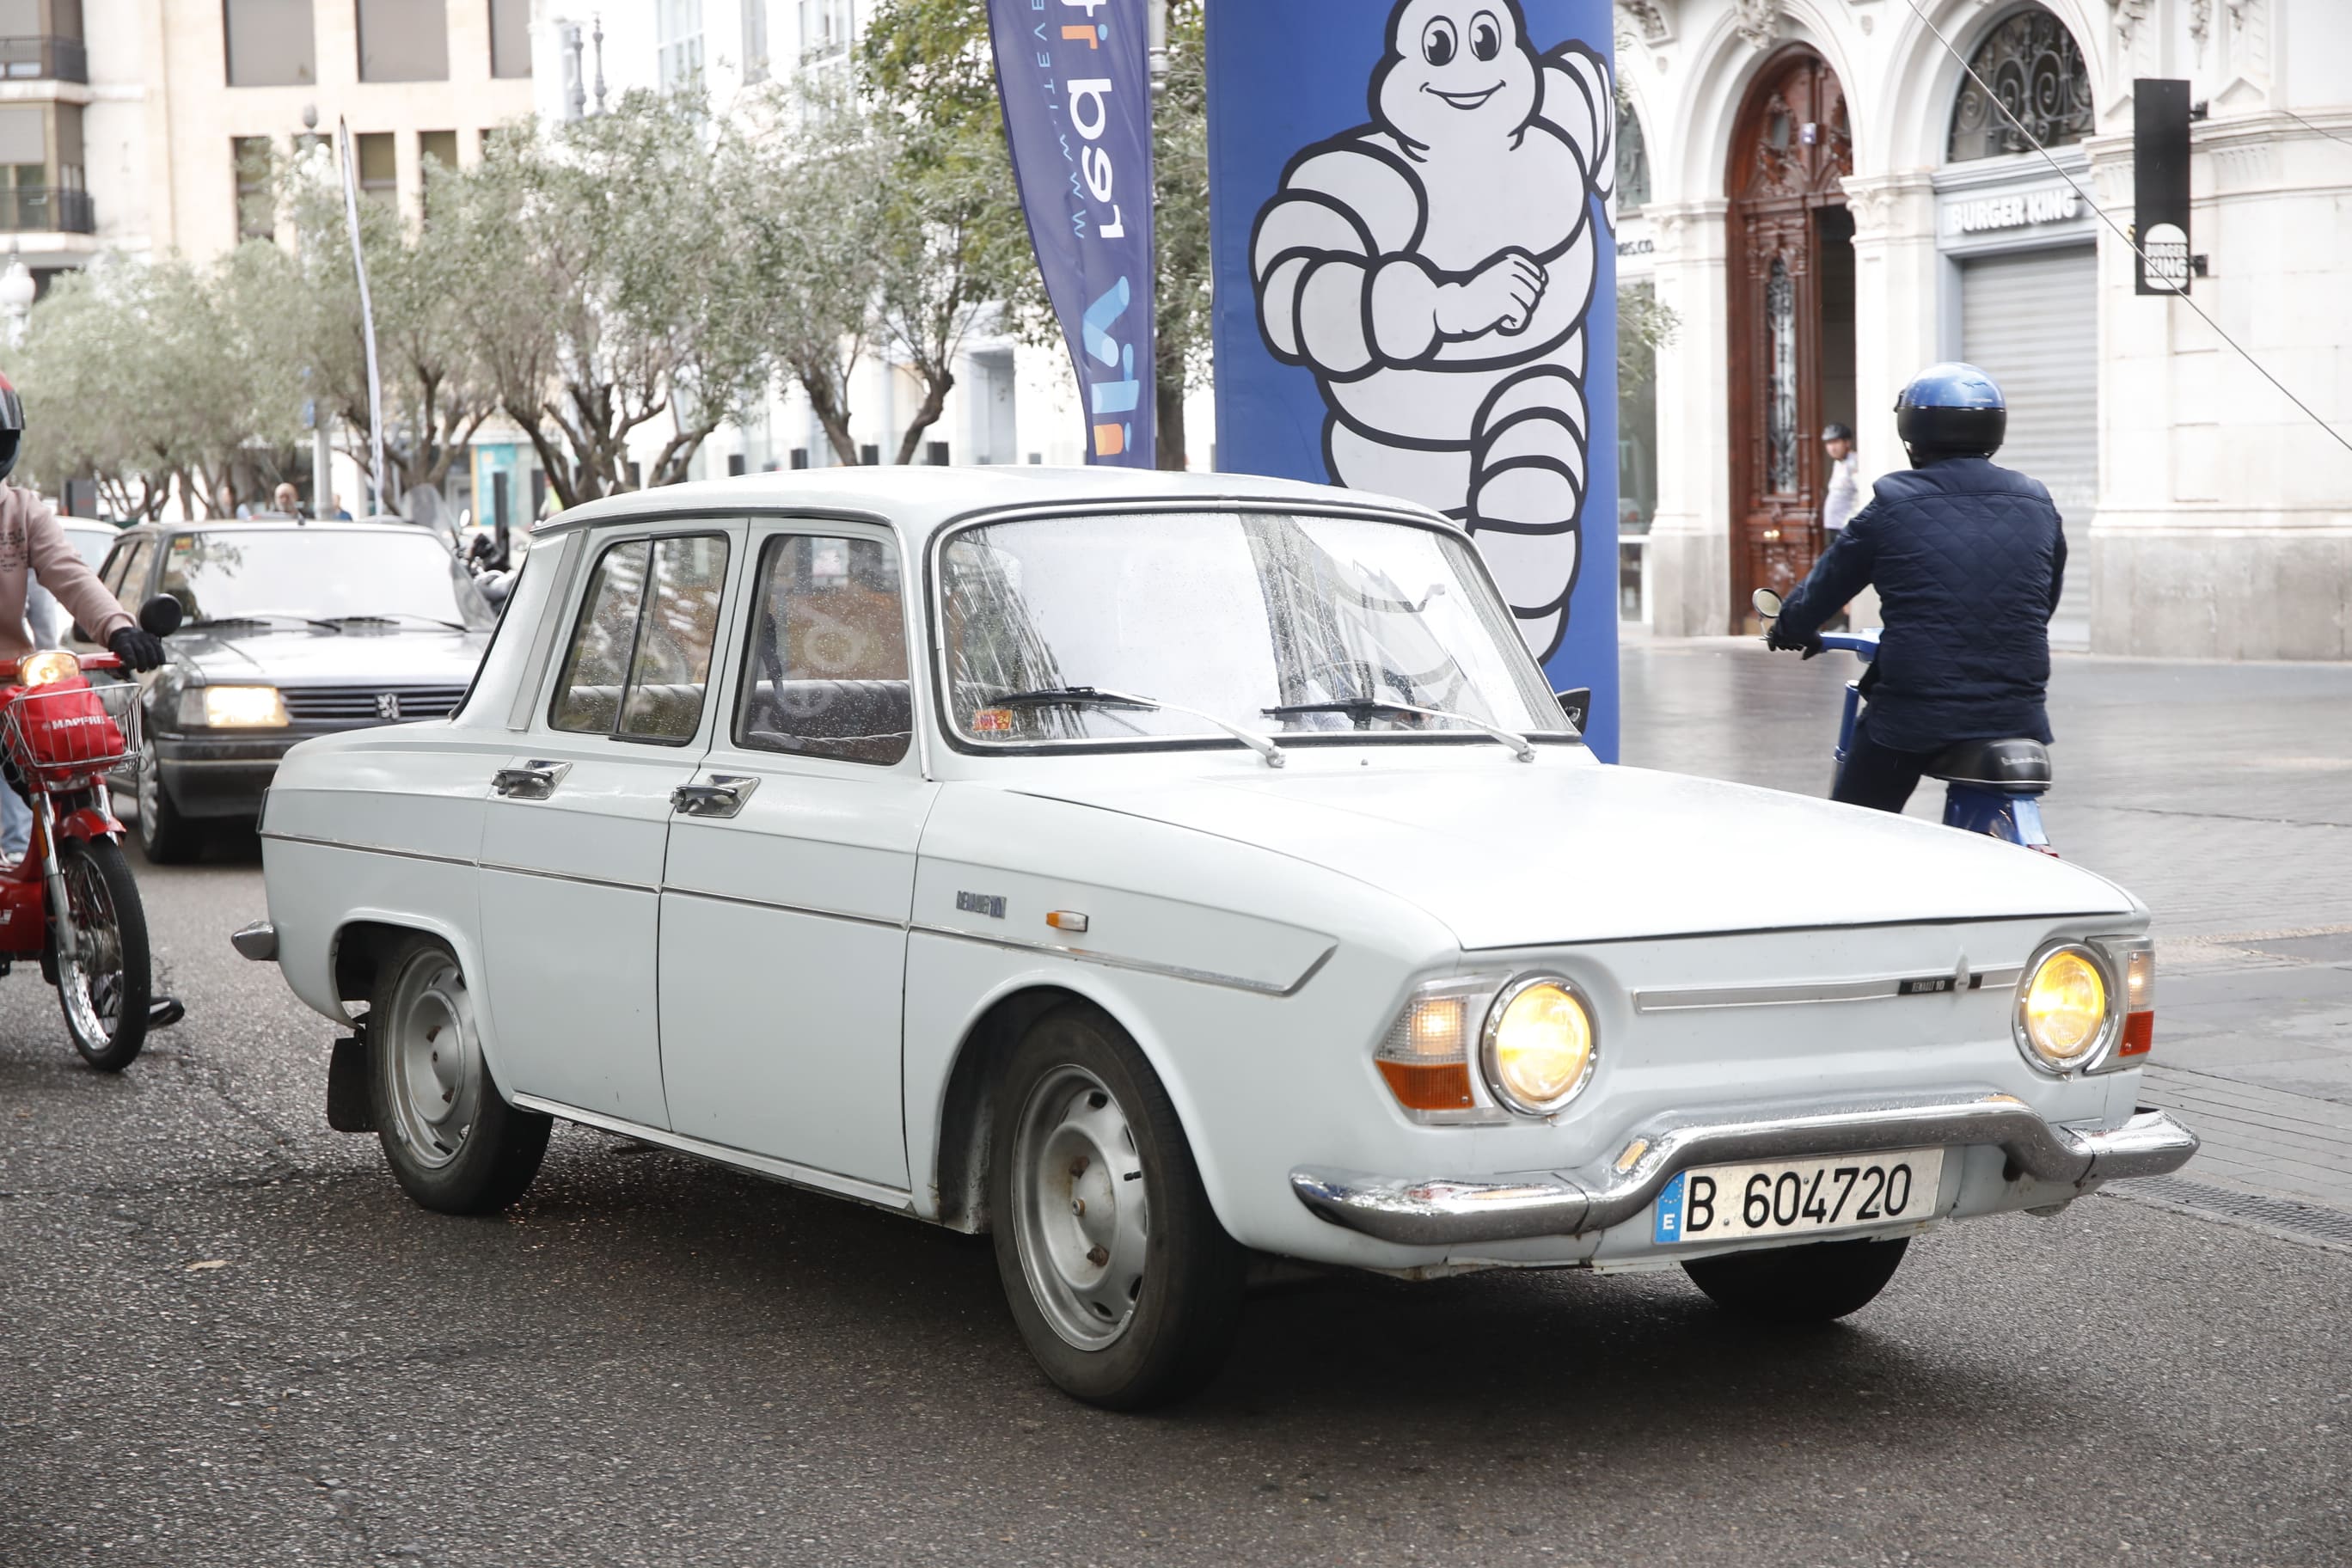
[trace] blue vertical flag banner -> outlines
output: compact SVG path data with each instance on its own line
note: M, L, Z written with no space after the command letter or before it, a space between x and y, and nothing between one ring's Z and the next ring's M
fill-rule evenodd
M1330 483L1423 501L1468 527L1555 687L1589 686L1594 695L1586 733L1597 754L1614 760L1617 729L1615 254L1608 211L1615 159L1612 3L1601 0L1208 0L1208 57L1220 467Z
M1148 0L989 0L990 27L1007 137L1024 213L1049 299L1064 331L1086 405L1088 461L1150 469L1156 458L1153 175Z

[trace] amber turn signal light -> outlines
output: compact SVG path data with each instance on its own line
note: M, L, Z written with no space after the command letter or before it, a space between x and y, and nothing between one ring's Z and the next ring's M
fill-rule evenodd
M1467 1061L1424 1065L1378 1058L1376 1065L1401 1106L1412 1110L1434 1111L1473 1108L1474 1104Z
M2115 1050L2117 1057L2132 1057L2145 1055L2152 1049L2154 1016L2152 1010L2131 1013L2126 1016L2119 1043Z

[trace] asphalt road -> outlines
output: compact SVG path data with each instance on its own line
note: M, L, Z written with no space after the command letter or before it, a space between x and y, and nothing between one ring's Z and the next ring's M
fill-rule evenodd
M1922 1238L1885 1297L1841 1328L1762 1332L1727 1321L1678 1276L1491 1275L1418 1286L1346 1277L1278 1288L1255 1301L1236 1360L1203 1398L1170 1414L1114 1417L1065 1401L1034 1372L1003 1310L986 1244L568 1129L524 1205L499 1218L457 1221L415 1209L385 1175L373 1139L328 1131L321 1110L327 1026L224 939L263 907L251 850L199 868L142 872L163 964L190 1016L120 1079L83 1069L36 973L0 985L0 1563L330 1564L1366 1563L1842 1564L2347 1563L2352 1544L2352 1256L2104 1195L2054 1218L1983 1221Z

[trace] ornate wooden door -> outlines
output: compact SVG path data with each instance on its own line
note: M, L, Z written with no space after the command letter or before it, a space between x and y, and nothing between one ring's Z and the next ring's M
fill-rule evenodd
M1822 420L1821 209L1844 205L1842 178L1853 172L1851 136L1843 89L1826 63L1809 48L1793 45L1766 62L1737 122L1728 166L1732 468L1731 626L1751 625L1750 591L1763 585L1785 593L1804 576L1822 546L1819 520L1827 465L1818 439Z

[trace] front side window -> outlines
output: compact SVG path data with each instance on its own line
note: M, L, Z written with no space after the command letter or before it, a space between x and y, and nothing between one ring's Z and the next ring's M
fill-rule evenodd
M1475 732L1464 718L1521 731L1565 731L1565 721L1465 539L1412 523L1312 515L1169 512L1040 519L974 526L950 536L940 552L940 627L947 724L964 746L1228 738L1183 706L1267 735L1393 736Z
M608 547L597 564L563 664L550 721L557 731L612 734L623 739L674 743L690 741L698 731L723 603L728 546L724 537L698 535L623 542Z
M135 616L139 612L155 547L153 536L147 536L137 541L129 550L119 568L121 574L114 583L117 598L126 611Z
M884 764L901 762L911 744L912 716L900 578L896 551L874 539L790 535L772 540L765 549L751 608L745 669L732 732L739 747Z

